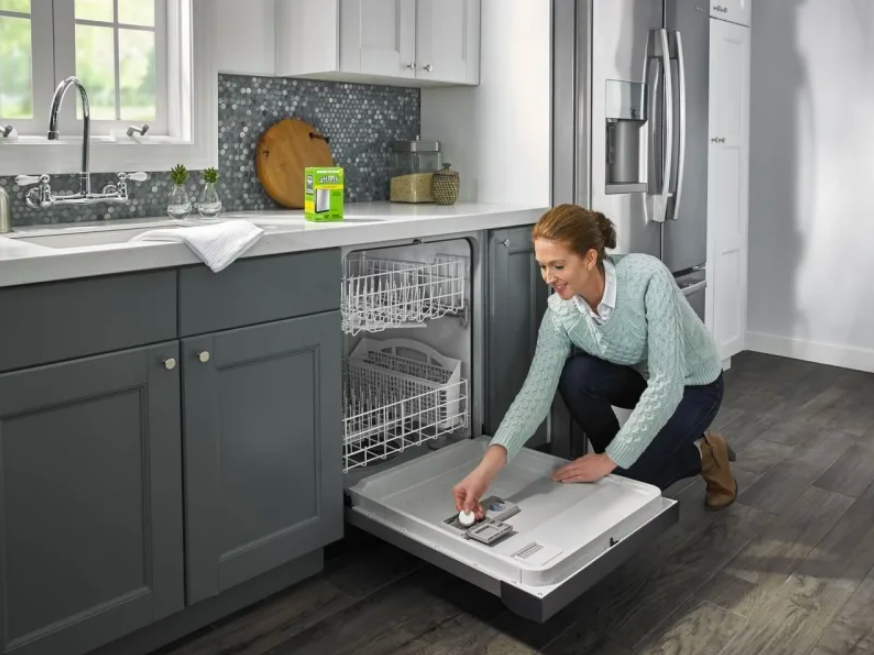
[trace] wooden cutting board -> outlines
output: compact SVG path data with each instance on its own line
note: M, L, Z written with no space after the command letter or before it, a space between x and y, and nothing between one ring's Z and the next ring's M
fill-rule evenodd
M272 199L283 207L297 209L303 208L305 189L304 170L308 167L333 167L333 160L327 139L308 123L297 119L284 119L267 129L258 142L256 153L256 171L263 188Z

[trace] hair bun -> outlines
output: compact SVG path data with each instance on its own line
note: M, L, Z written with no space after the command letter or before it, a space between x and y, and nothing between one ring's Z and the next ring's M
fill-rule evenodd
M600 229L604 242L604 247L607 249L615 249L617 245L617 237L614 223L603 214L597 211L596 215L599 229Z

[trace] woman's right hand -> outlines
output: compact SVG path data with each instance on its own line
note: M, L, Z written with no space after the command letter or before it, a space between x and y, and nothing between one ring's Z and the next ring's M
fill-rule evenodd
M506 464L507 460L507 452L504 447L495 445L489 448L478 466L458 484L452 489L457 511L473 512L479 521L483 518L484 514L480 501L487 491L493 479Z
M484 515L480 501L485 494L491 482L491 476L485 471L478 467L474 470L453 488L452 492L454 497L457 511L473 512L478 520L482 519Z

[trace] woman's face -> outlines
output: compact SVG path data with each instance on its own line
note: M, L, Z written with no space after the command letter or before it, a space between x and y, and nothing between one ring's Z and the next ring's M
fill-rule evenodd
M568 300L577 295L584 295L584 291L592 286L597 269L597 253L591 249L585 256L581 256L569 248L565 243L546 239L536 239L534 243L536 258L544 281L551 286L562 299Z

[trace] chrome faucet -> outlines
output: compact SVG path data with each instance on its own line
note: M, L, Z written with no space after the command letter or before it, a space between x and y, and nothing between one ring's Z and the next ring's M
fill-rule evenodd
M68 90L73 86L78 89L82 104L83 118L83 128L82 161L80 176L80 195L86 197L91 194L90 181L90 131L91 127L90 106L88 95L84 86L78 78L71 76L61 82L57 88L52 99L49 123L49 129L47 137L49 141L56 141L60 139L60 134L58 130L58 115Z
M58 116L67 92L72 87L77 87L81 99L83 112L82 161L79 177L79 192L75 194L57 196L52 193L49 176L44 174L39 176L23 175L16 177L16 183L22 187L38 185L26 193L26 204L33 209L48 208L58 204L81 205L102 203L125 204L129 202L128 181L146 182L150 176L146 173L118 173L118 183L105 186L99 195L91 192L90 163L90 141L91 123L89 98L85 87L78 78L71 76L61 82L56 89L51 104L48 135L48 141L57 141L61 137L58 128Z

